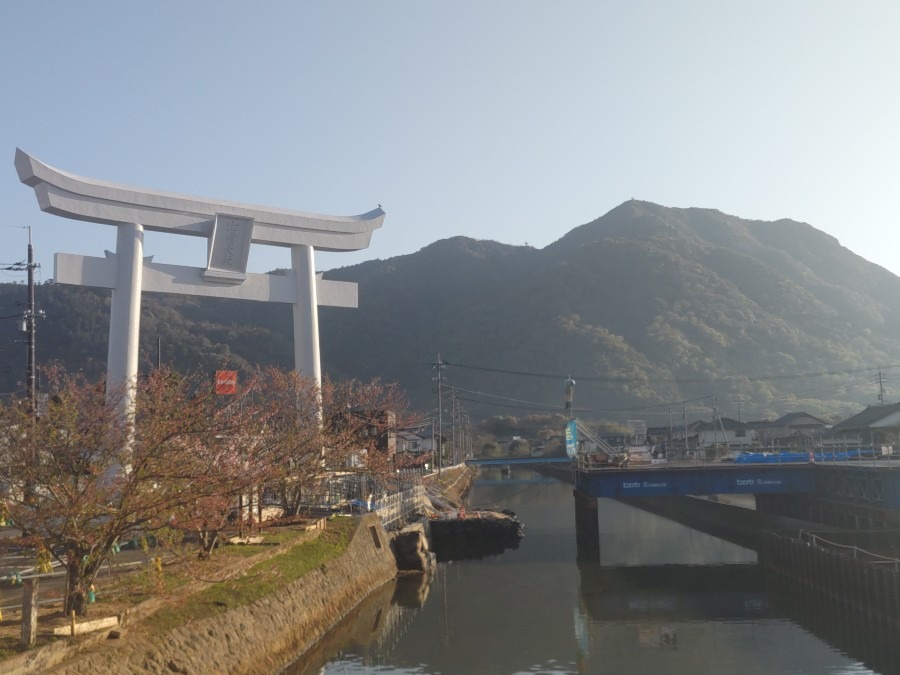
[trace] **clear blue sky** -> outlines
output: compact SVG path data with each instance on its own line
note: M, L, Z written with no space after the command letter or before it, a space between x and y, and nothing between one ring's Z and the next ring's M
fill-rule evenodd
M16 146L58 168L93 178L175 192L336 215L359 214L382 204L388 216L366 252L317 256L320 270L413 252L434 241L457 235L542 247L632 197L670 206L710 207L749 219L800 219L830 234L862 256L900 274L900 227L896 197L900 183L900 7L897 1L769 0L735 3L718 0L568 1L328 2L90 2L0 2L0 263L24 258L27 225L32 225L43 279L51 278L54 251L98 255L114 246L114 228L66 220L39 212L32 190L19 183L12 163ZM144 249L158 261L204 266L204 240L150 234ZM289 263L285 250L256 246L250 268L261 272Z

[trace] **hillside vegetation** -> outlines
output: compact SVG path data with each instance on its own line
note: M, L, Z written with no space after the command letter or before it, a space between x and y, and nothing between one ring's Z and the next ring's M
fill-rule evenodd
M327 278L359 282L360 309L320 308L320 329L324 370L336 379L377 377L401 383L415 406L426 412L435 406L432 365L438 354L449 363L444 373L474 417L551 411L562 406L565 377L577 379L576 406L581 416L617 420L646 417L651 424L666 424L669 407L679 423L683 400L703 399L687 405L689 417L707 417L713 393L721 413L736 416L736 401L741 400L743 419L769 417L800 409L837 419L877 400L877 368L883 367L889 383L900 353L900 278L843 248L837 240L804 223L748 221L712 210L670 208L631 200L542 249L457 237L437 242L413 254L332 270ZM141 342L148 367L156 361L159 338L163 360L180 369L250 368L257 364L292 365L291 311L287 306L145 294ZM43 284L37 290L38 303L48 316L38 326L38 361L60 360L69 368L97 374L105 367L109 298L106 292ZM25 346L15 344L14 321L0 322L0 386L5 393L21 387ZM10 315L24 298L24 285L0 284L0 312ZM540 403L532 407L505 399Z

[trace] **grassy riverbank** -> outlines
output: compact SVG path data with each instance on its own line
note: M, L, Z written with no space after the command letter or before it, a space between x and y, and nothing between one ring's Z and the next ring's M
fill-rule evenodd
M258 561L237 576L209 585L200 591L183 598L177 606L167 608L166 612L156 612L142 623L142 629L153 632L166 632L191 622L220 614L234 608L247 605L266 596L277 593L280 588L302 577L313 569L321 567L345 552L354 528L352 517L337 517L330 520L326 528L316 538L288 548L284 553ZM228 548L238 549L233 553L243 558L255 559L266 554L265 545L247 544ZM290 540L281 546L291 544Z
M304 524L264 528L262 543L222 546L209 560L196 561L196 552L188 552L182 559L170 554L161 569L151 562L125 574L120 573L96 580L98 602L90 606L90 620L113 616L123 617L127 634L150 638L172 633L210 619L228 626L230 614L268 597L279 599L286 587L306 577L319 577L330 563L342 559L357 528L357 518L337 516L328 520L325 529L308 531ZM49 637L52 627L68 625L70 620L61 613L57 605L41 612L39 620L39 641L35 648L26 651L20 644L21 616L17 611L5 613L0 624L0 671L7 672L7 667L44 650L68 652L66 659L81 651L83 656L102 648L99 641L108 631L74 637ZM461 504L471 486L476 470L460 466L431 478L432 484L450 503ZM344 582L350 595L360 592L354 582ZM42 672L19 667L10 672ZM376 547L385 551L394 562L382 540ZM341 596L345 591L335 586L333 593ZM366 532L366 540L371 548L372 538ZM358 552L349 557L356 560ZM348 597L343 602L355 602Z
M254 602L343 554L354 528L353 518L336 517L329 520L326 529L309 531L302 525L270 528L264 531L262 543L223 546L207 561L169 559L159 572L151 562L142 569L125 574L99 578L95 583L98 601L90 607L90 620L113 616L126 616L130 627L139 622L141 632L159 633ZM57 605L40 611L38 627L40 636L34 650L61 641L74 645L90 640L92 636L54 637L47 634L55 627L67 625L71 620L64 616ZM28 651L20 644L21 616L19 611L6 611L0 624L0 671L4 671L2 659ZM4 588L4 596L12 592Z

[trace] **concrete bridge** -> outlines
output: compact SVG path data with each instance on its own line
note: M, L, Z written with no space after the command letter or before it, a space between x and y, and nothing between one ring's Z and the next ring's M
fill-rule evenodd
M820 502L828 502L848 510L877 510L888 516L894 515L895 527L900 527L900 462L871 461L833 464L805 463L756 465L723 463L699 465L675 464L618 469L586 469L579 467L574 472L575 490L586 498L612 497L694 496L734 494L752 494L757 496L757 506L767 506L783 515L837 525L862 525L858 523L829 522ZM804 512L799 506L813 507L813 512ZM784 511L793 502L793 512ZM861 523L869 527L873 523Z
M854 503L900 511L900 463L887 460L832 463L794 462L763 464L743 464L724 462L673 462L621 468L595 465L565 457L507 457L503 458L474 458L466 460L467 466L552 466L555 473L565 471L577 490L586 496L598 498L661 496L694 496L720 494L788 495L819 495Z
M581 457L577 462L567 457L472 458L466 463L475 466L542 466L546 471L573 483L575 487L577 520L582 509L588 508L596 515L596 498L675 497L736 494L755 494L757 507L762 512L844 528L871 529L900 528L900 463L889 459L834 462L791 462L768 464L747 464L723 462L672 462L639 466L615 467L590 464ZM584 522L590 522L592 518L585 516Z
M669 465L617 469L607 468L594 469L578 468L574 471L575 516L580 559L596 559L599 540L597 499L638 497L647 499L730 494L754 494L756 501L756 512L761 515L800 520L832 527L861 530L900 529L900 464L884 462L859 462L855 463L827 464L740 465L725 463L714 465L690 466Z
M812 492L815 484L812 465L806 464L764 465L738 465L727 463L713 464L684 464L650 465L645 467L584 469L580 467L575 471L575 484L577 490L590 497L687 496L722 494L791 494Z
M573 464L573 460L568 457L554 457L532 456L524 457L512 457L498 458L494 457L478 458L470 458L465 461L466 465L471 466L514 466L535 465L558 464Z

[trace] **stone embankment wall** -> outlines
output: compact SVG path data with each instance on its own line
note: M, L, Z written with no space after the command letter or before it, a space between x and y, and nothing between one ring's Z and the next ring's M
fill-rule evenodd
M828 544L812 545L810 541L768 533L764 540L762 563L771 571L807 595L825 599L843 611L842 617L848 622L867 622L897 631L900 627L900 571L897 564L886 559L849 546L842 546L833 550L823 548Z
M197 674L220 673L272 673L310 648L368 595L396 576L397 570L389 539L376 515L362 516L346 554L284 587L278 594L158 636L142 636L139 624L127 630L123 638L64 663L48 672L99 675L129 673L184 673Z
M431 484L441 493L441 498L455 508L461 505L465 500L477 473L477 469L465 466L444 470L441 476L433 475L425 479L427 484Z

